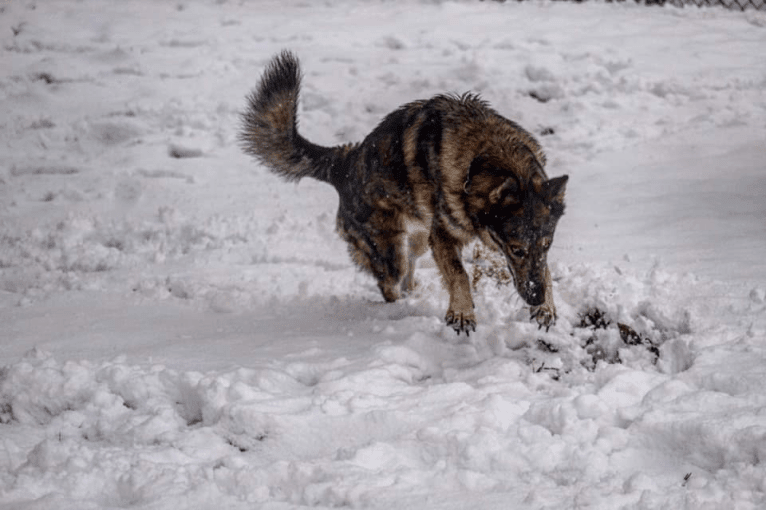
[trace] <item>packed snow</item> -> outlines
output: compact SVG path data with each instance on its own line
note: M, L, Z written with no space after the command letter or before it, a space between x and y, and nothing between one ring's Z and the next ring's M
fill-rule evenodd
M627 3L300 1L13 0L0 5L0 419L0 508L47 510L124 508L171 509L415 508L420 509L766 509L766 43L766 13L635 5ZM535 133L548 153L548 175L570 174L566 208L550 255L559 320L547 333L529 320L529 309L504 281L496 259L473 245L463 253L473 284L479 328L467 339L443 324L448 298L430 256L420 260L417 291L399 303L384 303L372 278L356 270L334 229L337 198L334 189L316 181L287 184L241 153L237 145L238 116L267 61L284 48L302 58L304 82L299 113L303 136L325 146L360 140L390 111L403 103L443 92L478 92L499 111Z

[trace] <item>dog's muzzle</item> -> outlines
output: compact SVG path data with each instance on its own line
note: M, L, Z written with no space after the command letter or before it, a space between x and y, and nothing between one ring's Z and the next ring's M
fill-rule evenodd
M521 295L530 306L537 306L542 305L545 301L544 286L535 282L531 281L527 281L525 284L525 292Z

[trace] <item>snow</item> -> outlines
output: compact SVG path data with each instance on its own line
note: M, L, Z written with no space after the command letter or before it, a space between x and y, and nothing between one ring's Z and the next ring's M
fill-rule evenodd
M766 60L766 17L764 13L603 3L493 2L292 2L32 0L5 3L0 13L0 508L47 510L131 507L156 510L333 507L447 509L760 509L766 507L766 205ZM417 292L397 304L384 304L372 279L356 271L334 229L337 197L330 187L310 180L288 185L242 154L236 144L238 113L269 57L286 47L301 56L305 75L300 112L302 134L318 144L358 141L388 112L405 102L441 92L477 91L501 112L536 133L549 154L548 174L570 174L567 204L550 256L560 321L548 332L538 330L521 299L487 274L473 285L479 328L468 340L442 325L448 297L429 256L420 261ZM469 271L491 267L470 249L464 253Z

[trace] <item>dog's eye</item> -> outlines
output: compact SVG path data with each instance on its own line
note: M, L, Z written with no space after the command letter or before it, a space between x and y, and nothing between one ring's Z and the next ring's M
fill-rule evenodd
M518 258L522 258L526 257L527 253L525 249L516 247L517 248L511 248L510 252L514 257Z

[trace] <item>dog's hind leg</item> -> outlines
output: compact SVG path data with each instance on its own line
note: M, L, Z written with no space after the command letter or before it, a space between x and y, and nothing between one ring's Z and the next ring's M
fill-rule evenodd
M396 301L408 293L412 284L412 272L414 268L414 262L409 255L406 237L404 233L388 233L377 237L374 241L377 252L374 257L376 269L372 272L377 277L379 287L384 298L388 302Z
M407 294L414 290L416 285L416 281L414 277L414 272L416 267L417 259L425 253L428 249L428 232L425 228L409 225L406 231L405 249L406 253L405 259L406 267L403 279L401 285L402 293Z
M476 331L476 320L474 312L474 305L471 295L469 279L461 261L461 252L462 244L451 236L442 228L435 225L430 236L430 242L434 258L443 278L450 296L449 306L445 319L447 325L452 327L457 333L464 332L468 335L470 331Z
M356 266L373 275L377 281L378 286L385 301L392 302L402 297L409 289L405 288L407 279L411 277L411 267L408 267L409 259L405 250L406 237L403 232L388 232L371 237L366 230L352 227L353 223L348 223L339 215L336 226L337 231L348 244L349 253Z

